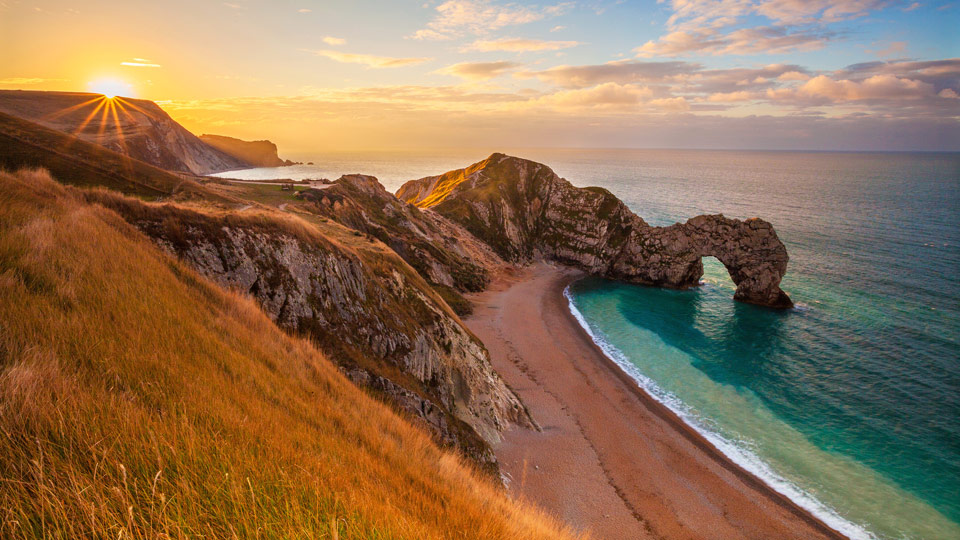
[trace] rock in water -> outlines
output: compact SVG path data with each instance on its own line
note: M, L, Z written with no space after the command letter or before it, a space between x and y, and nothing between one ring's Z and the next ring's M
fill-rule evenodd
M788 253L770 223L757 218L742 221L718 215L704 215L667 227L652 227L608 191L599 187L577 188L542 164L497 153L467 168L408 182L398 190L397 197L421 208L429 208L459 224L487 243L505 260L520 263L545 258L581 268L593 274L627 282L679 288L695 286L703 274L702 257L714 256L724 264L737 287L734 298L740 301L777 308L793 307L792 300L779 286L788 264Z

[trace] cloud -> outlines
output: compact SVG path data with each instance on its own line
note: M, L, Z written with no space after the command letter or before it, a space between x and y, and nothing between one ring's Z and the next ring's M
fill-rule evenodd
M933 61L869 62L830 72L813 72L796 64L773 64L752 68L706 69L701 64L681 61L618 61L595 65L561 66L539 71L520 71L513 76L522 79L536 79L563 89L552 98L541 97L541 103L576 100L589 101L624 104L611 96L630 97L641 87L654 96L642 102L648 107L655 99L662 108L673 102L675 109L696 112L726 109L753 102L763 103L821 114L824 107L837 107L849 113L855 109L859 114L957 116L953 95L960 91L960 58Z
M330 36L326 36L321 40L328 45L335 46L340 46L346 44L346 39Z
M542 7L530 7L513 4L502 4L488 0L449 0L435 7L436 14L426 27L417 31L409 37L422 40L439 40L450 39L466 34L485 35L505 27L526 24L547 18L561 15L570 9L574 3L568 2Z
M561 31L567 28L567 27L562 25L558 25L551 28L550 32L556 32Z
M873 11L881 9L890 3L890 0L770 0L756 2L754 11L758 14L779 22L795 24L813 22L831 22L862 17Z
M517 52L542 51L553 51L575 47L581 43L574 41L548 41L535 39L515 38L502 38L495 40L478 40L461 50L466 51L474 51L489 52L494 51Z
M820 48L838 35L823 28L830 23L861 17L887 6L894 0L669 0L673 12L666 24L668 33L635 49L637 56L646 57L663 55L674 56L689 54L733 55L781 53L795 50L806 51ZM751 19L760 19L758 23Z
M7 78L0 79L0 85L9 86L29 86L42 84L50 82L61 82L65 79L52 79L28 77L13 77Z
M147 59L139 58L133 58L132 60L121 62L121 65L129 67L139 67L158 68L162 67L161 65L154 63Z
M789 71L781 74L777 77L781 81L805 81L811 78L808 74L797 71Z
M317 56L325 57L338 62L360 64L372 68L394 68L420 64L432 60L431 58L415 57L391 57L362 54L343 53L343 52L331 50L312 50L311 53Z
M885 75L875 75L862 81L843 79L837 80L824 75L820 75L811 79L796 89L784 89L768 92L768 96L776 101L789 100L809 100L819 103L839 103L853 101L876 100L915 100L934 96L935 92L932 84L887 74Z
M649 41L633 51L638 57L677 56L693 54L730 55L765 54L780 53L797 50L802 51L816 50L826 45L828 39L832 34L822 31L806 31L790 32L788 28L783 26L767 26L763 27L745 28L726 33L720 33L713 29L687 30L679 30L668 34L655 41Z
M484 147L511 148L529 147L531 139L546 147L611 147L628 145L634 147L798 149L823 150L960 150L960 124L953 118L940 116L905 117L849 115L829 116L810 114L728 116L696 113L699 106L687 99L690 112L672 112L667 122L659 114L665 106L681 107L680 102L651 104L647 101L623 106L595 107L571 107L558 114L553 106L537 103L538 96L524 97L511 94L469 92L462 87L444 87L401 87L339 90L313 96L303 96L170 102L163 105L175 119L199 132L227 131L229 135L252 139L271 132L271 139L291 151L308 153L317 147L358 150L416 145L427 147ZM958 100L949 99L955 109Z
M531 71L519 73L518 78L535 78L541 81L564 87L585 87L610 82L621 84L660 81L683 74L691 73L700 68L699 64L677 61L646 62L642 61L616 61L603 64L574 66L563 65L540 71Z
M227 7L236 10L242 10L246 9L246 7L235 3L223 2L222 4Z
M310 13L313 11L310 9L304 8L298 10L298 13Z
M613 82L609 82L590 88L560 91L537 99L537 103L563 107L630 106L635 106L652 97L653 93L649 88L635 85L623 85Z
M879 57L884 58L895 56L904 52L907 47L907 42L903 41L896 41L890 43L886 48L874 51L866 51Z
M915 10L921 7L921 3L918 2L914 2L907 7L902 9L902 11L906 12L910 12Z
M467 62L451 65L435 71L436 73L456 76L468 80L484 80L493 78L501 75L506 72L522 65L518 63L506 61L499 61L495 62Z
M732 25L744 17L757 14L778 24L805 24L815 22L826 23L861 17L887 6L892 0L671 0L670 4L673 12L667 23L671 29L688 29L719 28Z

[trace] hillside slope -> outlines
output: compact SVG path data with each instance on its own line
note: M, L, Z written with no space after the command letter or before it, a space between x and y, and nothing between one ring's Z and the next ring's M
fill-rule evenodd
M467 168L406 183L397 192L398 198L424 208L432 209L464 227L489 245L506 260L524 262L546 257L578 267L594 274L629 282L680 288L695 286L703 274L702 257L714 256L724 264L737 288L734 298L744 302L779 308L792 307L792 301L779 286L789 261L786 249L769 223L757 218L742 221L718 215L704 215L667 227L651 227L606 189L595 187L577 188L542 164L501 154L495 154Z
M148 199L187 202L189 207L170 205L142 205L109 191L93 191L86 196L115 209L162 246L219 283L248 292L274 320L286 330L311 335L356 383L372 390L424 424L442 444L458 448L493 473L497 468L490 446L499 440L499 433L511 424L532 425L523 407L490 366L487 350L466 330L441 297L393 252L362 234L306 214L314 223L295 222L257 202L257 191L239 190L228 184L187 180L80 139L0 113L0 139L10 142L0 148L0 168L47 165L75 185L104 187ZM407 206L379 188L395 205Z
M512 425L533 426L522 404L490 365L489 354L480 341L468 331L443 300L411 267L382 243L333 222L308 222L269 210L224 211L207 209L200 205L148 204L105 191L88 192L87 198L115 210L165 250L223 286L249 293L275 322L288 331L310 336L355 382L375 390L428 427L441 443L458 447L494 473L497 467L490 446L500 440L500 432Z
M204 134L199 137L201 141L227 154L256 167L276 167L293 164L289 160L285 161L278 156L277 145L268 140L248 141L225 136Z
M119 538L454 538L529 539L570 537L549 519L508 499L453 456L438 449L428 437L353 386L308 341L280 332L250 299L220 289L161 250L112 211L86 202L80 193L36 172L0 173L0 335L0 538Z
M185 181L176 175L86 141L23 119L0 113L0 167L10 170L41 167L46 168L63 182L81 186L104 186L124 193L150 198L168 196L176 192Z
M0 112L16 116L76 136L168 171L185 172L200 175L221 171L249 167L249 163L221 151L206 144L175 121L153 101L125 98L107 98L98 94L64 92L14 91L0 90Z

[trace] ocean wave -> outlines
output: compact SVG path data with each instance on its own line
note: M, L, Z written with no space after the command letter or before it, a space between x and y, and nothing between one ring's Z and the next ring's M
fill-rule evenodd
M732 461L776 491L809 512L828 526L853 540L877 540L875 536L864 527L846 519L797 485L780 475L756 454L748 448L749 442L734 442L708 427L708 420L697 415L682 401L671 393L663 389L654 381L645 375L618 349L606 340L600 333L593 330L577 307L568 285L563 293L571 313L581 326L603 353L634 380L642 390L676 414L685 423L695 430Z

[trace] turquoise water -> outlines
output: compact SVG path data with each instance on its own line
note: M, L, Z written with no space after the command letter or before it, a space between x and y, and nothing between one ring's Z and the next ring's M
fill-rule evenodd
M626 285L595 279L584 280L571 287L572 302L597 340L647 387L746 466L851 536L895 538L960 538L960 283L960 155L701 152L627 153L620 159L580 159L557 168L570 177L594 166L604 171L589 178L614 192L651 223L662 225L706 211L744 218L759 215L773 222L792 259L783 285L800 307L782 312L731 302L734 287L719 261L706 259L704 285L692 291L675 291Z
M602 347L646 389L677 412L741 464L851 537L960 539L960 269L960 155L702 151L502 149L508 153L541 161L578 186L603 185L653 225L665 225L706 212L741 218L760 216L773 223L792 256L783 287L799 306L791 311L775 311L732 302L733 285L719 261L705 259L704 285L690 291L671 291L589 279L574 284L569 292L574 309ZM309 156L318 166L282 169L286 177L336 177L353 171L374 174L392 191L406 180L465 166L487 156L488 151L451 151L416 154L346 154ZM245 171L248 178L276 177L277 170Z

